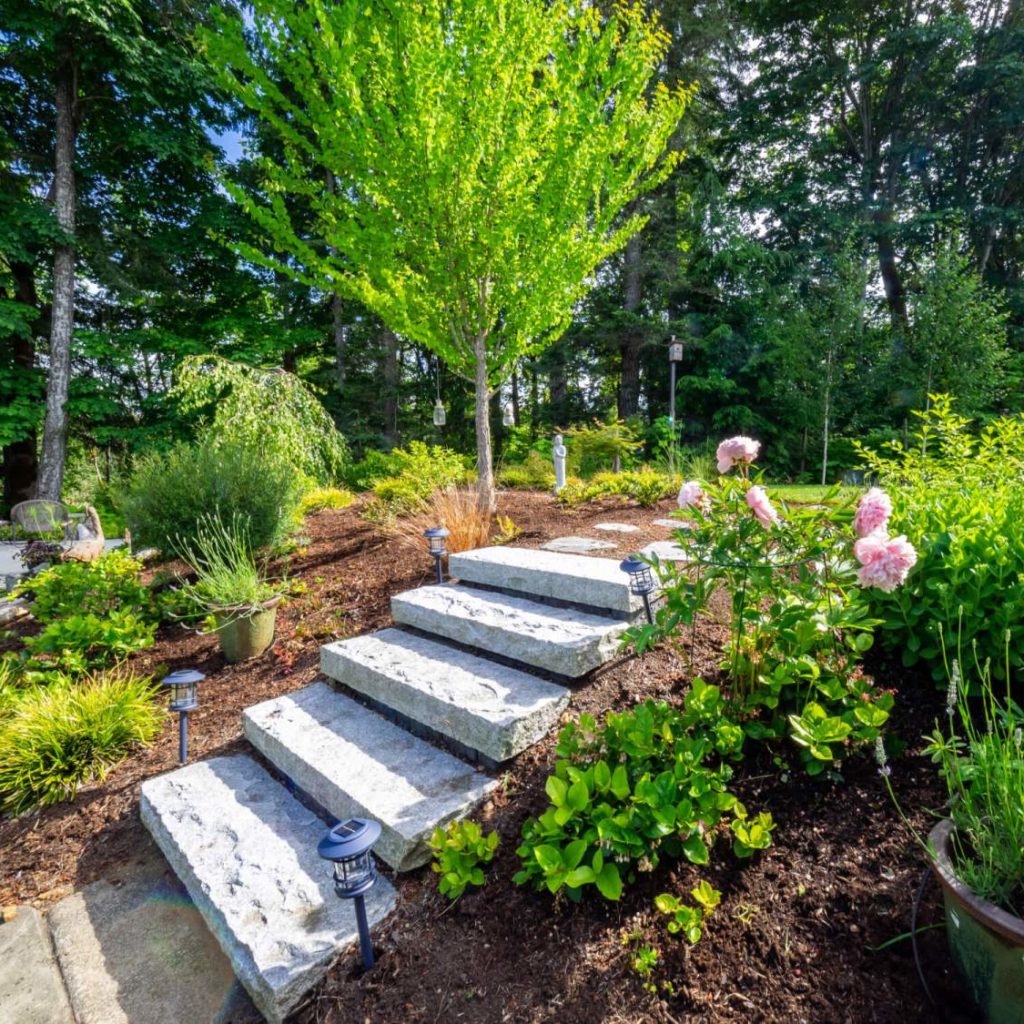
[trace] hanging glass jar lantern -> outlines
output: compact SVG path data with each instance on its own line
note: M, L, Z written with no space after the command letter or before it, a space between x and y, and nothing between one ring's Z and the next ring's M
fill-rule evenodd
M433 411L433 422L436 427L443 427L446 423L446 411L440 397L437 397Z
M505 427L512 427L516 425L513 404L510 402L505 404L503 411L503 417L502 422Z

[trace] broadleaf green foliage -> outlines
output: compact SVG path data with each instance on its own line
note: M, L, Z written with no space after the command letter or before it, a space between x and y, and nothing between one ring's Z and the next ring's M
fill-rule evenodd
M212 355L187 357L179 367L171 394L185 414L205 413L212 407L212 417L201 424L204 442L215 446L222 444L247 448L272 461L284 461L319 484L328 484L340 479L349 460L345 441L316 395L297 376L281 369L260 369Z
M1002 417L975 432L948 396L933 396L930 409L918 415L918 427L906 446L896 441L880 453L858 448L867 467L889 486L894 508L889 532L907 534L918 548L919 565L904 587L892 593L871 592L871 610L882 620L881 641L886 648L899 653L907 666L923 663L938 681L946 677L947 663L943 648L958 645L982 663L989 659L998 678L1003 675L1006 634L1010 635L1009 666L1014 673L1024 665L1024 416Z
M303 494L299 507L299 513L304 517L320 511L346 508L355 502L356 498L349 490L333 487L314 487Z
M241 444L224 442L220 444L177 445L166 452L152 452L138 458L132 473L120 490L120 502L136 544L154 546L168 554L181 545L195 542L200 523L206 515L219 514L223 519L244 521L252 545L258 549L276 546L298 523L298 510L303 485L293 466L283 459L266 457Z
M670 934L683 934L691 944L696 944L702 936L705 921L719 904L721 899L721 893L715 889L704 879L690 891L696 906L684 903L678 896L668 893L659 894L655 899L656 908L662 913L670 917L666 927Z
M142 564L124 550L118 549L106 553L94 562L70 562L57 564L20 583L14 593L31 597L33 617L44 627L39 633L24 638L24 652L27 658L22 667L31 677L54 670L74 677L95 668L105 667L151 645L164 603L141 580Z
M497 473L497 481L500 486L508 488L552 491L555 485L555 476L551 459L545 457L536 451L530 451L521 463L506 464L501 466Z
M151 680L124 673L113 673L77 683L59 680L46 687L35 687L21 692L0 711L0 798L4 812L13 815L73 798L81 784L103 777L137 745L150 743L158 732L165 713L155 700L158 690Z
M720 690L696 678L681 708L650 700L625 713L609 712L600 726L589 713L562 729L557 746L558 760L545 788L551 805L537 818L530 819L523 825L523 842L517 850L523 866L515 877L516 882L577 898L591 885L607 900L619 900L625 884L635 881L638 871L653 871L663 858L684 858L697 865L707 864L719 822L735 826L748 822L748 812L728 788L733 773L729 762L742 757L743 729L730 718ZM762 848L770 843L771 816L763 814L754 819L761 824L755 840ZM749 833L736 833L735 849L741 856L750 852Z
M72 561L56 564L19 583L12 596L27 595L31 596L33 617L41 624L47 625L70 613L102 616L126 607L145 617L157 619L159 615L152 593L141 581L142 563L122 547L107 552L94 562Z
M554 0L516 0L331 4L318 0L299 6L285 0L256 0L251 23L225 13L203 43L225 91L239 100L280 144L280 159L261 161L263 183L257 191L226 185L270 239L275 256L248 246L241 251L259 264L360 301L399 334L436 352L455 373L475 382L480 481L491 479L487 397L516 360L553 342L569 325L574 306L601 263L642 227L645 219L630 204L666 178L682 154L666 148L693 91L655 81L669 38L639 4L618 4L607 18L595 7ZM308 201L315 217L312 231L293 221L288 199Z
M434 830L429 845L435 856L431 869L440 876L438 884L440 893L454 901L458 899L470 885L482 886L485 881L483 867L492 862L500 840L498 832L484 833L479 824L467 819L450 822L445 828L439 827Z
M719 588L729 593L730 633L722 666L729 673L731 712L744 722L744 732L752 739L769 742L788 736L797 744L806 772L817 776L843 758L848 747L872 743L889 716L894 697L875 685L858 666L864 652L870 648L878 620L871 615L868 595L857 584L853 557L852 500L838 502L839 488L835 488L813 507L783 507L782 519L768 531L753 515L744 498L750 483L745 477L730 476L702 486L707 500L685 509L692 526L676 531L675 538L694 562L656 564L665 597L652 625L633 626L624 638L642 652L658 640L689 629ZM760 835L756 830L743 843L754 849Z

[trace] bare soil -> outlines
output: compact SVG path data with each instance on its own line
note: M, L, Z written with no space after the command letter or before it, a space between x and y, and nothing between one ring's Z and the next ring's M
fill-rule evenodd
M755 752L738 769L737 789L748 808L770 810L777 823L773 847L746 864L717 849L709 869L664 865L612 904L590 897L578 906L518 888L511 881L522 822L545 807L543 781L554 762L553 736L506 765L502 788L480 815L503 838L486 887L451 905L438 894L430 868L397 877L400 907L376 934L378 965L364 975L350 949L295 1017L296 1023L365 1021L374 1024L556 1022L560 1024L774 1022L783 1024L896 1024L941 1020L957 1024L974 1020L955 983L940 927L919 936L925 976L941 1011L931 1006L918 979L910 943L906 938L878 948L909 930L911 906L922 875L923 856L901 823L869 758L855 758L843 767L841 780L811 781ZM244 749L241 709L306 685L317 677L319 644L388 625L390 595L431 581L432 565L421 550L402 544L361 520L355 508L319 513L307 522L308 543L288 559L287 572L300 592L280 609L276 643L263 657L241 665L226 665L215 638L176 626L162 628L154 647L133 658L133 667L148 674L193 665L207 674L189 732L193 759ZM177 765L176 723L168 719L159 738L64 805L0 822L0 903L31 902L41 906L142 856L149 843L138 817L138 784ZM617 660L575 686L570 715L627 707L648 697L679 698L695 675L717 677L722 629L704 621L690 644ZM499 509L525 531L515 543L533 547L568 533L616 542L619 557L670 532L651 523L672 511L671 500L649 510L612 501L569 510L538 493L505 492ZM879 681L898 690L894 730L909 746L893 767L894 788L918 831L925 832L942 794L933 766L919 754L921 738L941 711L942 694L897 666L871 665ZM723 899L697 947L667 934L652 905L657 892L687 892L702 876L722 891ZM650 993L629 964L641 943L661 950ZM942 920L936 886L926 885L920 924ZM592 527L607 520L637 524L640 534L602 533Z

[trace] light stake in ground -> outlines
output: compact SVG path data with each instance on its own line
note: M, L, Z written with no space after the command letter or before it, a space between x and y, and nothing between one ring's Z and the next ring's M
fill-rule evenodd
M442 563L443 557L447 554L446 539L449 535L449 531L444 526L428 528L423 535L427 539L428 551L435 561L438 585L444 582Z
M364 968L369 969L375 964L365 907L364 895L375 883L377 878L376 865L371 851L381 832L379 822L358 818L351 818L337 824L317 845L320 857L333 862L335 892L341 899L353 899L359 935L361 956Z
M199 682L205 679L205 675L194 669L184 669L173 672L163 679L163 683L169 690L169 712L179 713L179 761L183 766L187 761L188 731L188 713L198 707L197 687Z
M620 563L620 569L628 574L630 578L630 589L632 593L642 597L648 622L653 624L653 614L650 600L650 596L656 589L656 584L650 566L635 555L631 555Z

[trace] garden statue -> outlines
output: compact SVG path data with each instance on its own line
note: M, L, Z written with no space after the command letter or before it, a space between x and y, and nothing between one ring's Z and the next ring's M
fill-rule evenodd
M555 475L555 494L559 493L565 486L565 467L567 450L563 442L563 438L560 434L554 436L554 443L552 452Z
M63 561L75 561L90 562L95 561L104 553L105 545L105 539L99 517L94 507L88 504L85 508L85 521L77 526L75 540L63 554Z

